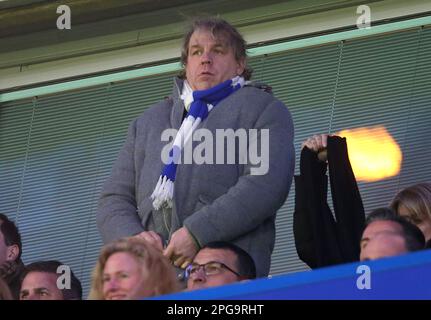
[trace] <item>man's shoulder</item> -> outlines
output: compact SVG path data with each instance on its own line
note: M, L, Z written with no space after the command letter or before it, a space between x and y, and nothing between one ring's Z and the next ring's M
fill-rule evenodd
M251 91L256 91L261 93L263 92L272 96L272 87L260 81L248 81L245 86L244 88L247 88L253 90Z
M270 103L279 100L273 95L272 88L270 86L261 82L255 81L249 81L239 92L241 93L240 96L246 96L248 100L252 100L257 99L256 102L261 102L263 101L267 103Z
M251 82L238 91L236 98L237 99L247 102L247 107L250 108L255 107L260 110L261 108L265 109L269 105L282 106L285 110L287 106L273 95L271 87L265 84L258 82Z
M141 122L143 122L150 121L156 117L163 117L163 115L169 115L171 109L173 105L173 100L171 96L166 96L168 97L165 97L161 100L147 107L135 120L140 123Z
M283 125L291 127L292 125L292 118L287 105L272 94L272 88L265 84L257 82L255 82L251 85L247 85L238 91L237 100L232 102L247 111L248 115L252 118L258 118L263 116L267 121L278 123L283 122Z

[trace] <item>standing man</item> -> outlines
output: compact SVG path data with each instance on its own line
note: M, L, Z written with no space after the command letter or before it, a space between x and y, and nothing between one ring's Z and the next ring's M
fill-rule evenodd
M224 20L216 18L205 18L194 22L184 38L181 59L184 69L180 78L175 78L172 96L154 105L131 123L126 141L112 170L112 174L105 184L100 197L97 218L98 226L105 242L131 235L142 237L164 252L176 266L184 268L191 263L197 251L208 243L215 241L228 241L234 243L249 253L256 263L258 277L266 276L269 272L271 255L275 240L275 213L283 204L290 188L294 169L293 124L291 116L285 105L270 94L265 86L259 86L248 81L252 73L247 67L246 43L238 31ZM191 164L181 158L186 156L187 145L196 150L197 141L209 136L215 141L213 149L205 149L205 160L212 159L203 163L196 161L194 152ZM218 133L235 132L234 141L239 143L230 148ZM176 134L172 134L173 145L166 147L166 133L175 128ZM255 159L258 152L263 159L258 169ZM244 131L249 135L241 145L242 140ZM167 158L163 156L166 149L170 150ZM201 136L196 140L196 135L200 130Z

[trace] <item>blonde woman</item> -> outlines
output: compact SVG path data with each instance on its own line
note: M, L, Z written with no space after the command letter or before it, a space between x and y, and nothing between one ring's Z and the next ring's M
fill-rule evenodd
M424 235L427 243L426 247L431 248L431 183L419 183L404 189L397 194L390 205L393 210L420 228Z
M127 300L136 299L171 293L179 290L179 286L176 278L175 270L167 258L159 251L142 239L131 237L121 239L106 245L102 249L97 263L93 272L92 283L89 299L94 300Z

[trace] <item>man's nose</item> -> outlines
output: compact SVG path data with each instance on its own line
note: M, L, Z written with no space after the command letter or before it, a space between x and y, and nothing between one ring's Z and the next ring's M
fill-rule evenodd
M201 63L204 64L211 64L212 62L212 56L211 52L207 51L204 51L201 56Z
M204 271L203 268L199 268L195 273L193 278L193 282L205 282L206 280L206 276Z
M27 298L27 300L40 300L40 295L34 293L30 293Z

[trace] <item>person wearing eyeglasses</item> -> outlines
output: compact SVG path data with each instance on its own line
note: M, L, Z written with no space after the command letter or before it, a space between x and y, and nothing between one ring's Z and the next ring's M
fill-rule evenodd
M239 247L229 242L220 241L209 243L198 252L193 261L186 269L187 286L187 290L193 290L213 287L256 278L256 269L254 261L248 253Z

